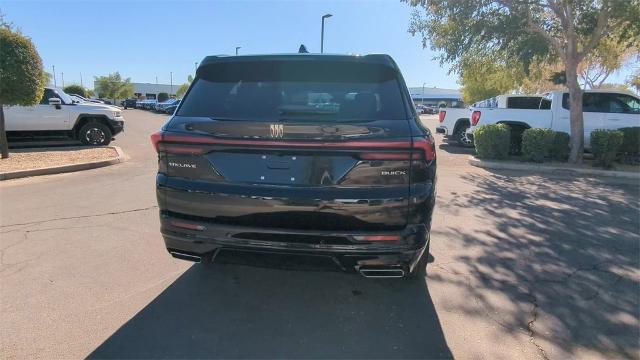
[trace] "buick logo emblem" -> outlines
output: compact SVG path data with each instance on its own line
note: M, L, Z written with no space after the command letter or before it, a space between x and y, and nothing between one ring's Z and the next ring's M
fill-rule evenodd
M270 127L270 137L273 138L283 138L284 134L284 125L280 124L271 124Z

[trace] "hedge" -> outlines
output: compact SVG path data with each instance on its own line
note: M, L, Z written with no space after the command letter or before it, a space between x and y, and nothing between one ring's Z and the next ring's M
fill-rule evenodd
M478 157L485 159L502 159L508 156L511 145L510 130L508 126L504 124L494 124L492 125L483 125L477 128L473 133L475 149Z
M550 129L540 128L533 128L531 129L526 129L522 135L522 155L527 160L540 163L550 156L551 152L552 144L554 140L554 131Z
M549 157L553 160L565 162L568 160L570 152L570 135L565 132L554 132L554 135L550 150Z
M607 168L611 167L623 143L624 133L618 130L595 130L591 132L591 149L595 159L595 164Z
M623 134L623 139L622 144L620 148L620 154L622 162L633 162L637 160L640 155L640 127L628 127L619 129Z

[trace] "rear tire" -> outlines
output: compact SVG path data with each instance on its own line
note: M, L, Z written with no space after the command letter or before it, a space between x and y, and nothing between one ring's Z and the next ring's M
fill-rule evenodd
M82 126L78 132L78 136L81 142L86 145L97 146L104 146L108 145L111 141L112 137L112 133L108 126L98 122L89 122Z
M466 137L466 131L470 128L469 124L464 123L459 125L458 125L454 132L453 136L458 146L465 147L471 147L473 146L473 142Z

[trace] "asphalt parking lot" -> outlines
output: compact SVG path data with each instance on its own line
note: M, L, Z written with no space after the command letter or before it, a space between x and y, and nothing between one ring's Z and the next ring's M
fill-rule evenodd
M233 265L208 266L172 259L165 251L160 234L154 187L156 159L148 138L168 117L137 110L126 110L127 130L114 141L130 156L126 163L89 171L0 182L0 342L2 358L312 358L550 358L637 358L639 353L640 281L640 184L552 175L541 176L473 168L466 161L469 151L438 142L438 199L433 226L430 264L426 281L375 280L344 273L270 269ZM433 130L437 117L429 115L422 120Z

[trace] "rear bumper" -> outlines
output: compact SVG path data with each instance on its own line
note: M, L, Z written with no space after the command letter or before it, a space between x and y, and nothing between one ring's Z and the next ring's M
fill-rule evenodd
M309 231L224 225L201 221L186 220L166 212L160 212L161 232L168 250L207 259L216 254L221 250L246 251L257 253L272 253L294 255L323 257L329 259L343 271L357 271L362 268L400 268L407 273L411 271L423 253L429 238L429 227L424 224L408 225L403 229L392 232L384 232L385 235L399 235L401 240L393 241L354 241L355 236L384 234L382 233L364 232Z

